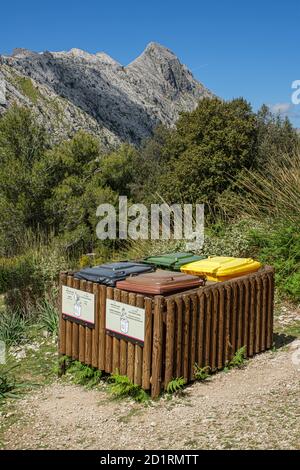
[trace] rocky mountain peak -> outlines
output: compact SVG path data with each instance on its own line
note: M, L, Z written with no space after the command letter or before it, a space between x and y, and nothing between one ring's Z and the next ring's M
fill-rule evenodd
M143 139L151 135L153 128L160 123L172 126L176 121L180 112L194 109L201 98L213 96L211 92L195 79L190 72L169 49L152 41L140 56L128 65L124 67L104 52L93 54L74 47L69 51L36 53L23 49L17 49L11 57L2 56L0 63L0 74L3 78L1 88L6 90L6 100L5 107L0 101L0 113L14 101L33 107L41 114L41 118L50 121L49 126L59 125L61 134L66 126L69 134L80 128L89 130L107 138L108 143L127 141L137 144ZM61 105L59 115L56 108ZM55 100L55 106L50 104Z

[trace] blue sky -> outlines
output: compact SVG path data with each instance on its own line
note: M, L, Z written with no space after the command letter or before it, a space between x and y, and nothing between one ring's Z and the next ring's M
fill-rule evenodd
M247 1L227 0L204 1L188 0L182 1L172 0L158 1L116 0L104 1L89 0L15 1L11 0L0 3L0 54L10 54L15 47L23 47L37 51L50 50L66 50L75 47L92 52L104 51L125 65L139 55L150 41L156 41L170 48L194 73L195 77L220 96L226 99L243 96L257 109L264 102L288 114L296 126L300 128L300 105L291 105L292 85L293 80L300 80L300 2L295 0L255 0Z

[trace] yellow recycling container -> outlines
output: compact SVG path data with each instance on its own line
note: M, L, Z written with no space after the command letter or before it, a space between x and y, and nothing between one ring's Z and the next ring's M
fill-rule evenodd
M221 282L240 276L255 272L261 267L260 263L250 258L240 258L216 256L214 257L209 257L205 259L190 263L181 266L181 271L188 274L199 275L206 275L207 280Z

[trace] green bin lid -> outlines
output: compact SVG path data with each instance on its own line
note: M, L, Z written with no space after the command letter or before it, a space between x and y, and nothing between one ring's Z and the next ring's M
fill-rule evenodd
M175 270L179 270L182 265L196 261L206 258L205 256L195 255L189 252L177 252L175 253L169 253L155 256L151 256L145 259L144 262L152 264L161 267L169 268Z

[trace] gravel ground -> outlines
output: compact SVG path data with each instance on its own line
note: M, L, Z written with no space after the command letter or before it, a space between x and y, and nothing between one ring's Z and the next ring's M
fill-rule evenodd
M237 369L217 374L204 383L196 383L187 388L183 396L164 397L150 405L141 405L127 399L120 401L112 401L106 390L87 390L82 387L58 382L32 393L17 403L14 411L8 415L2 412L1 420L16 417L3 434L1 441L6 449L148 449L300 449L300 366L296 366L292 360L300 345L298 340L276 352L266 352L250 360L243 369Z

